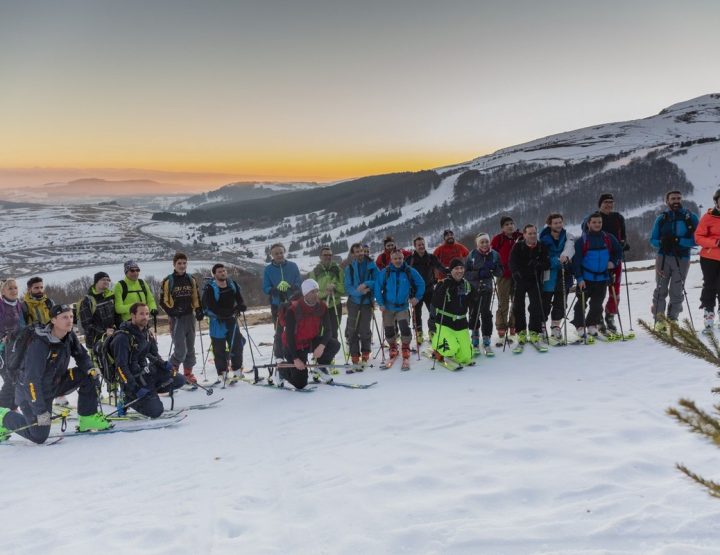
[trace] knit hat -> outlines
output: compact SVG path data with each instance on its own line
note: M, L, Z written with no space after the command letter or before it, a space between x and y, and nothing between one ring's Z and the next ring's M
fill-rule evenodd
M454 236L454 232L452 230L446 229L443 233L443 238L447 237L448 236Z
M319 286L317 282L313 279L307 279L301 283L301 287L302 295L304 296L314 290L319 290Z
M488 233L482 232L483 233L479 233L476 237L476 241L478 241L484 238L485 239L490 240L490 237Z
M452 259L448 267L452 271L455 267L460 266L464 268L464 262L459 258L456 258Z
M124 263L124 273L127 273L128 271L137 269L138 270L140 269L137 263L133 260L129 260Z
M600 195L598 203L598 207L600 207L605 200L614 200L613 194L611 193L604 193Z
M93 279L93 285L97 284L101 279L108 278L109 280L109 275L105 272L102 271L95 273Z

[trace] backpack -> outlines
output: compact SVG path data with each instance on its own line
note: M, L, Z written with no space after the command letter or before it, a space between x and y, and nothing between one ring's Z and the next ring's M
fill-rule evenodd
M123 279L119 282L122 290L122 301L126 301L125 300L129 292L127 283ZM141 278L137 278L139 283L142 291L146 297L146 301L150 293L145 282Z
M2 370L3 378L14 384L17 383L26 352L35 335L36 331L40 326L30 324L7 335L4 345L3 362L0 368Z
M404 269L406 275L409 283L409 298L414 297L415 293L415 287L414 282L412 278L411 269L407 264ZM383 283L381 289L381 296L383 301L385 301L386 286L390 269L390 266L387 266L383 271Z
M109 384L114 384L117 380L117 368L115 364L115 360L112 355L111 346L113 340L120 334L126 334L128 337L131 351L137 347L136 339L128 331L118 329L111 335L103 335L101 339L94 344L93 349L95 355L95 359L100 368L103 379Z
M72 305L73 315L75 325L79 333L84 335L87 330L84 330L80 316L82 303L87 299L89 299L90 305L90 312L91 316L94 315L97 305L95 298L91 295L85 295Z
M692 238L695 228L692 221L692 216L689 210L685 210L684 220L686 227L686 231L685 238ZM668 209L662 213L662 218L659 225L659 229L661 232L664 225L670 218Z
M583 233L582 237L583 237L582 251L583 257L585 256L590 249L590 243L589 238L587 233ZM605 243L607 249L611 254L612 250L612 245L611 240L607 232L601 231L601 234Z

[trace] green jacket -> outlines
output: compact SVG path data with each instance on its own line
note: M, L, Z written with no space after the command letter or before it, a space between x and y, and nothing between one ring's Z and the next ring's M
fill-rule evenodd
M136 280L132 280L127 277L117 282L114 288L115 307L115 311L123 322L130 319L130 309L133 304L140 302L147 304L150 310L157 310L157 306L154 298L147 283L140 279ZM124 291L126 294L123 299Z
M320 292L319 296L321 300L325 301L328 307L333 307L340 303L341 296L345 294L343 271L337 263L333 262L327 268L320 263L309 273L309 278L313 279L318 282ZM327 286L334 283L335 289L333 295L328 296L327 291Z

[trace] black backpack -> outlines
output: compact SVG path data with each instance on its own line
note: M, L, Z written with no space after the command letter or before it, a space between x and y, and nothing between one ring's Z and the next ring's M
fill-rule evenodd
M27 325L7 335L4 345L4 351L0 368L3 378L14 384L17 383L20 373L25 355L29 346L36 334L36 330L42 326L32 325Z
M135 349L137 345L135 338L127 330L118 329L111 335L104 334L99 341L97 341L93 347L96 361L100 368L103 378L108 384L114 384L117 380L117 368L114 357L112 356L111 345L113 340L120 334L126 334L128 337L131 351Z

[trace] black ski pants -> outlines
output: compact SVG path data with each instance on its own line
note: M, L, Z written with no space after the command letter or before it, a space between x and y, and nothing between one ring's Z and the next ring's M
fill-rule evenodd
M227 322L226 328L227 332L225 337L211 337L212 346L216 370L219 376L228 370L228 362L233 370L241 370L243 363L243 348L246 340L241 333L236 319Z
M588 303L589 303L589 308L586 315L585 322L587 326L595 325L596 326L602 324L603 308L603 302L608 289L608 285L607 281L585 281L586 286L583 294L580 289L577 289L577 296L572 323L576 328L584 326L583 319L583 314Z
M483 337L488 337L492 336L493 328L493 317L491 309L491 305L493 294L493 290L488 291L484 291L480 294L478 303L474 303L470 305L469 314L469 321L473 335L476 335L480 329Z
M141 414L150 418L157 418L164 412L164 406L157 393L170 393L186 384L186 380L181 373L174 374L166 369L155 366L152 373L145 378L146 386L151 391L139 400L131 405L131 408ZM126 396L126 406L134 400L134 396Z
M422 322L422 307L425 306L428 312L428 329L430 333L435 333L436 317L435 308L432 304L433 286L432 284L426 284L426 289L422 299L419 299L418 303L414 308L414 326L417 332L421 333L423 329Z
M702 257L700 257L700 264L703 277L703 284L700 299L701 303L700 307L712 311L715 309L716 301L720 296L720 260L716 260Z
M308 370L301 370L293 367L291 368L279 368L278 370L281 378L289 382L297 389L302 389L308 384ZM320 365L329 365L340 349L340 344L338 340L331 338L326 345L323 355L315 362ZM314 340L310 349L297 351L297 357L306 364L309 356L320 343L321 339L319 337ZM293 360L288 360L287 364L293 364Z
M543 326L543 314L542 301L537 282L531 281L519 281L515 283L513 302L513 311L516 329L518 333L527 330L534 332L541 333ZM525 301L526 295L529 300L529 327L526 318L526 308Z

